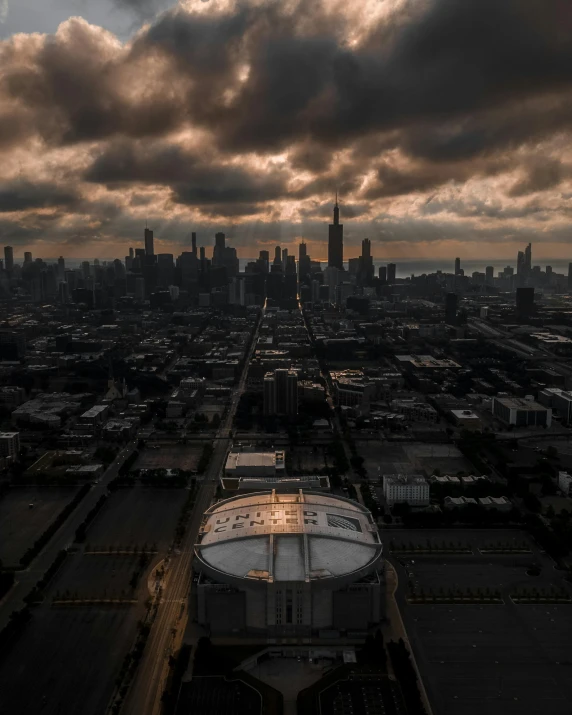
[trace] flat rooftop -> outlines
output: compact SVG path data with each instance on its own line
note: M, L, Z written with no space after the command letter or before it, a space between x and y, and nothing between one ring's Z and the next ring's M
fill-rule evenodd
M548 408L535 401L521 398L511 397L496 397L493 399L509 409L536 411L546 411Z

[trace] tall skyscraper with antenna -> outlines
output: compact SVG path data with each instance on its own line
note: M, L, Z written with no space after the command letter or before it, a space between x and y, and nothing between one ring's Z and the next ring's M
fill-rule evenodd
M339 214L338 197L336 191L336 199L334 209L334 223L329 225L328 244L328 266L337 268L343 271L343 224L339 224Z
M145 254L148 256L154 256L154 239L153 230L151 230L146 227L144 233Z

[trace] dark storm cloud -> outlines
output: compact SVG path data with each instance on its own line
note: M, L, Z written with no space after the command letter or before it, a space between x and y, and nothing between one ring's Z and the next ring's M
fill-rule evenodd
M3 69L3 75L0 86L6 96L6 106L17 106L21 112L27 111L29 127L49 143L60 144L107 138L116 134L126 134L137 137L165 133L181 124L184 112L182 100L163 76L148 71L145 90L134 95L130 92L139 75L147 69L140 62L135 66L127 53L120 51L107 34L75 17L68 22L64 31L53 36L47 36L40 42L34 41L35 52L31 55L20 51L20 46L5 43L0 59ZM0 109L0 125L4 118Z
M332 152L328 149L316 143L304 142L294 147L289 156L290 166L296 170L309 171L313 173L321 173L326 171L330 168L333 158Z
M435 163L423 162L400 168L385 162L377 167L375 181L367 187L363 194L364 198L372 200L380 198L393 197L418 192L424 192L438 187L448 183L463 183L468 179L474 176L492 176L511 166L507 159L493 160L471 163Z
M430 199L420 210L420 216L432 216L437 214L448 213L460 218L470 218L500 220L529 219L535 221L543 221L547 219L551 212L549 208L534 202L529 202L521 206L505 205L500 201L495 199L487 201L473 198L467 199Z
M569 89L572 78L572 6L563 0L435 0L425 4L404 23L399 17L394 28L373 28L366 42L351 49L344 44L345 20L334 21L319 3L302 0L293 14L276 2L252 6L240 3L233 13L199 14L176 10L165 13L125 51L120 51L82 21L71 21L66 33L44 40L30 62L20 63L8 51L4 85L10 97L36 113L37 131L58 141L78 141L121 134L140 136L165 133L189 120L205 124L227 148L270 150L304 138L341 144L365 133L401 129L404 143L412 152L450 159L483 153L491 145L523 141L550 125L571 120L568 106L555 113L540 109L530 117L510 113L520 101ZM163 82L145 72L145 60L156 52L171 63ZM494 108L489 120L502 121L503 107L519 126L517 133L495 132L485 115ZM146 88L135 98L125 89L129 80ZM153 9L156 5L125 0L124 4ZM248 76L239 82L238 75L242 66L248 66ZM173 81L181 84L173 92Z
M65 207L70 208L77 206L80 201L79 195L75 191L49 183L35 183L21 180L0 184L0 212L5 213L25 211L29 209L45 209Z
M172 189L172 198L177 203L195 205L247 204L268 201L280 198L286 191L284 177L277 172L265 172L263 176L252 173L235 165L224 165L212 160L204 159L176 144L160 143L149 147L144 144L124 141L111 146L95 160L84 176L87 181L105 184L109 186L128 184L164 185Z
M529 127L521 113L519 133L497 132L484 121L466 119L477 113L504 107L509 113L519 101L567 88L572 80L572 47L567 38L572 28L572 9L563 0L464 0L435 0L395 30L386 46L375 31L365 45L349 50L330 24L325 23L318 3L312 13L309 3L301 3L304 24L271 4L255 8L241 7L237 14L203 18L179 12L162 17L143 41L149 42L171 56L181 71L194 78L190 115L213 128L222 144L234 149L272 149L304 137L340 143L366 132L405 128L404 139L413 151L423 151L425 135L435 157L473 156L486 151L490 142L498 144L524 141L533 133L541 132L545 123L553 128L555 117L536 115ZM238 86L234 80L237 60L250 64L248 79ZM221 96L220 87L235 87L236 95L230 103ZM444 132L439 129L445 121L468 122L446 127ZM559 113L559 121L568 122L569 112ZM417 124L425 125L426 132L414 133ZM208 81L198 76L204 68L208 74Z
M528 167L524 176L514 184L509 193L510 196L516 197L537 192L542 191L558 186L566 175L560 161L553 159L546 158L544 159L537 159ZM565 172L569 175L569 171Z
M433 0L405 2L403 9L371 26L355 44L347 41L359 23L320 0L298 0L296 5L269 0L253 4L245 0L226 11L189 12L179 8L165 12L124 46L108 33L77 18L69 20L52 36L20 36L0 44L0 148L4 151L26 145L51 149L84 143L77 154L96 157L80 178L120 192L134 186L133 208L152 202L157 188L168 187L173 202L199 208L206 220L257 216L275 199L300 200L301 215L312 221L312 199L321 202L337 188L361 216L379 201L509 171L521 174L508 189L506 180L500 189L513 198L555 188L572 173L549 158L531 159L542 154L537 144L560 133L562 145L572 125L572 4L567 0ZM31 210L65 205L65 188L58 199L55 181L53 196L0 194L0 207L18 205ZM169 3L158 0L115 0L116 6L150 17ZM503 208L471 205L456 212L459 218L512 218ZM95 205L78 208L96 224L99 210L103 227L123 225L113 209ZM196 142L195 127L205 132L204 150L186 150L182 135ZM280 152L285 158L282 170L265 163L263 155ZM356 3L356 15L365 12L365 4ZM435 216L435 203L425 213Z

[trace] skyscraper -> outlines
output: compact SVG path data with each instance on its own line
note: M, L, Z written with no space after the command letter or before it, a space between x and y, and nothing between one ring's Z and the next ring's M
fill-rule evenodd
M454 268L455 275L460 275L461 267L461 261L459 257L458 257L456 258L455 259L455 270Z
M281 250L280 246L276 246L275 249L274 265L282 265Z
M172 254L158 254L157 259L157 283L159 287L165 288L173 284L174 280L174 260Z
M197 242L196 232L192 232L191 236L192 246L192 251L193 255L197 255Z
M226 246L226 237L224 233L220 232L219 232L215 234L215 249L219 250L223 250Z
M492 285L494 281L494 267L492 266L487 266L485 269L486 282L488 285Z
M131 246L129 249L129 258L132 259L134 258L134 250Z
M261 265L262 271L267 274L269 270L269 251L265 250L261 250L259 253L259 261Z
M524 259L525 269L528 275L530 273L532 269L531 248L531 243L529 243L526 248L525 250Z
M362 251L360 259L360 279L364 282L369 283L373 277L374 271L373 259L371 253L371 242L369 238L365 238L362 242Z
M339 270L343 270L343 224L339 224L339 209L336 193L336 201L333 213L334 219L333 224L329 224L328 245L328 266L337 268Z
M276 405L276 400L275 379L273 373L267 373L264 378L263 385L263 410L265 416L272 416L277 414Z
M24 264L28 264L32 263L32 253L30 252L25 252L24 255Z
M569 263L568 272L568 289L571 290L572 290L572 263Z
M269 416L283 414L290 416L296 416L298 412L298 376L296 370L289 370L280 368L265 375L263 384L264 414Z
M226 239L225 234L221 232L217 232L215 235L215 243L213 251L213 266L219 266L223 265L225 248L226 248Z
M396 277L396 264L390 263L387 266L387 281L390 285L391 284L395 283Z
M525 271L525 256L524 252L520 251L519 251L517 255L517 275L521 277L524 275Z
M311 273L311 259L307 252L307 245L303 240L299 245L298 266L298 271L300 283L308 279L308 278Z
M145 254L148 255L154 255L154 240L153 231L147 228L146 227L144 232Z
M378 270L378 274L379 278L382 283L386 283L387 281L387 268L384 266L380 266Z
M13 256L13 248L10 246L4 246L4 262L5 270L10 274L13 270L14 265Z
M219 232L215 234L215 244L213 252L213 267L222 268L226 268L227 276L230 278L238 274L239 270L239 264L235 247L226 246L226 237L224 233Z

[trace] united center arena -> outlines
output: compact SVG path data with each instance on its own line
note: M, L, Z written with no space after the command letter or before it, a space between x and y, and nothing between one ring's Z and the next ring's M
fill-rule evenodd
M270 637L305 637L326 635L330 630L352 635L362 634L380 622L384 615L385 582L381 543L376 525L369 511L359 504L348 499L301 490L295 494L279 494L275 491L261 492L220 501L205 512L195 551L195 569L199 574L196 587L198 620L214 634L231 634L256 633Z

